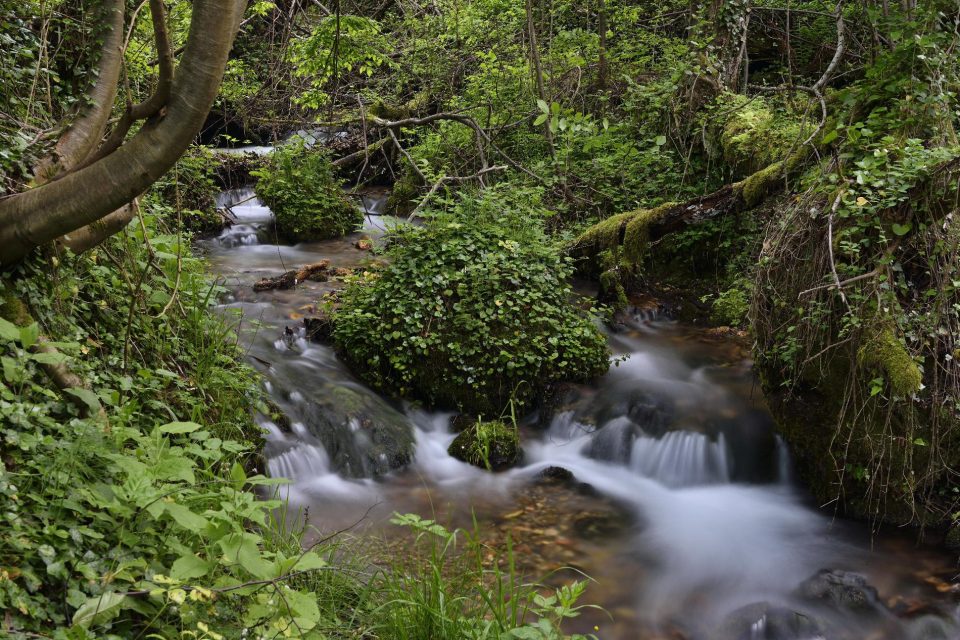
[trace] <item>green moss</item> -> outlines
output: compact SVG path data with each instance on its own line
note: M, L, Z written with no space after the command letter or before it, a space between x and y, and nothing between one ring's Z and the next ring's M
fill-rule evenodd
M623 242L624 261L631 265L639 265L645 255L649 238L649 226L663 218L666 212L675 207L677 203L669 202L652 209L636 211L626 226Z
M613 216L592 226L579 236L573 245L582 248L596 254L604 250L617 248L620 243L621 228L635 216L636 212L632 211Z
M0 310L0 317L19 326L26 326L31 324L33 320L26 305L20 299L15 293L13 287L6 282L0 281Z
M600 277L600 290L598 298L603 303L611 305L616 310L621 310L627 307L629 303L618 269L614 268L603 272Z
M381 118L392 121L401 120L410 117L411 113L408 105L398 106L389 104L379 99L370 107L369 112L371 116Z
M774 110L763 99L757 98L749 100L742 96L726 97L721 103L723 109L732 111L724 123L720 138L721 147L725 162L737 173L744 175L753 173L784 158L787 153L797 142L801 134L799 122Z
M766 196L770 191L772 186L779 180L783 180L784 166L784 162L775 162L754 173L738 184L741 191L741 196L745 204L747 209L751 208L759 204Z
M386 205L388 211L399 216L405 216L409 214L415 206L415 199L420 195L421 180L414 172L408 172L396 181L388 197Z
M449 447L447 452L453 457L467 463L493 471L503 470L517 464L522 460L523 452L520 443L518 429L501 421L478 422L460 432Z
M922 382L922 372L905 347L889 326L884 326L877 332L875 336L864 343L858 351L858 361L864 366L877 369L883 372L894 396L909 397L920 390Z

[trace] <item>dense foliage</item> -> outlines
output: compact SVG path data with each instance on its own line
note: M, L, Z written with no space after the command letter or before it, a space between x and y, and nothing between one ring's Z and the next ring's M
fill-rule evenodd
M346 199L333 173L329 158L321 149L311 148L300 142L295 141L276 149L264 162L262 167L251 172L256 179L256 191L258 196L274 213L277 230L282 237L294 241L307 241L327 239L344 235L353 231L362 223L363 215L361 210Z
M403 226L394 232L387 255L389 262L382 270L361 275L344 291L333 334L339 349L366 382L392 393L419 398L431 404L497 417L513 402L519 407L529 407L549 385L566 380L586 380L605 372L609 363L604 338L589 318L570 301L570 265L542 232L540 220L543 215L533 191L488 190L479 196L467 195L428 215L423 226Z

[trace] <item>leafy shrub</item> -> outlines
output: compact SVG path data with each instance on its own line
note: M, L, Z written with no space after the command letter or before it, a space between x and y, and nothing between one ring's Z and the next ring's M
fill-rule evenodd
M442 211L430 213L423 227L402 227L393 232L388 265L380 272L363 274L349 284L336 317L335 340L343 357L370 385L404 396L415 396L433 405L455 407L472 414L497 415L513 398L521 407L534 401L549 384L564 380L583 380L602 374L609 365L604 337L585 315L570 302L570 264L546 238L536 218L543 216L536 191L489 189L476 196L466 195Z
M334 176L332 166L326 154L321 150L307 147L299 141L277 149L266 160L262 168L251 172L258 180L256 187L257 196L274 212L278 232L291 241L310 241L338 237L354 231L363 221L362 211L347 200Z
M224 224L223 218L216 212L216 196L219 191L219 187L215 179L217 162L208 148L201 146L191 146L172 168L153 185L145 198L144 204L170 221L179 220L185 230L200 234L208 234L215 233L222 229Z

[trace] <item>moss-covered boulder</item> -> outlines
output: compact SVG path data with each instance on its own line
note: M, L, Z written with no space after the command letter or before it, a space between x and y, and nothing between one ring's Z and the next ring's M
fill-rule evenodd
M257 180L255 189L258 196L271 210L275 216L277 232L286 240L295 242L320 240L343 236L356 230L363 223L363 212L347 199L334 175L332 164L324 151L295 142L279 148L266 158L262 167L250 172Z
M609 365L606 341L596 325L574 302L568 279L572 267L536 222L544 212L522 200L524 191L488 190L481 195L465 197L450 210L426 215L424 226L403 228L392 234L388 251L389 263L380 271L359 276L343 291L335 322L334 338L342 358L370 385L392 394L419 399L432 406L457 410L472 416L500 417L512 405L517 412L534 406L550 385L564 381L586 381L604 373Z
M472 426L461 431L448 448L448 453L453 457L464 462L493 471L500 471L519 464L523 458L523 451L521 447L517 427L499 421L475 422Z

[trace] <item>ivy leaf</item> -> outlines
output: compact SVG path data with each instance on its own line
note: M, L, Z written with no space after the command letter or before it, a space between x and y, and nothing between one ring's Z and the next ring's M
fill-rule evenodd
M666 144L667 140L666 136L662 135L660 135L655 139L655 143L658 147L662 147Z
M895 235L901 237L909 233L912 228L912 224L908 222L909 223L903 224L898 224L896 223L892 225L892 230Z

